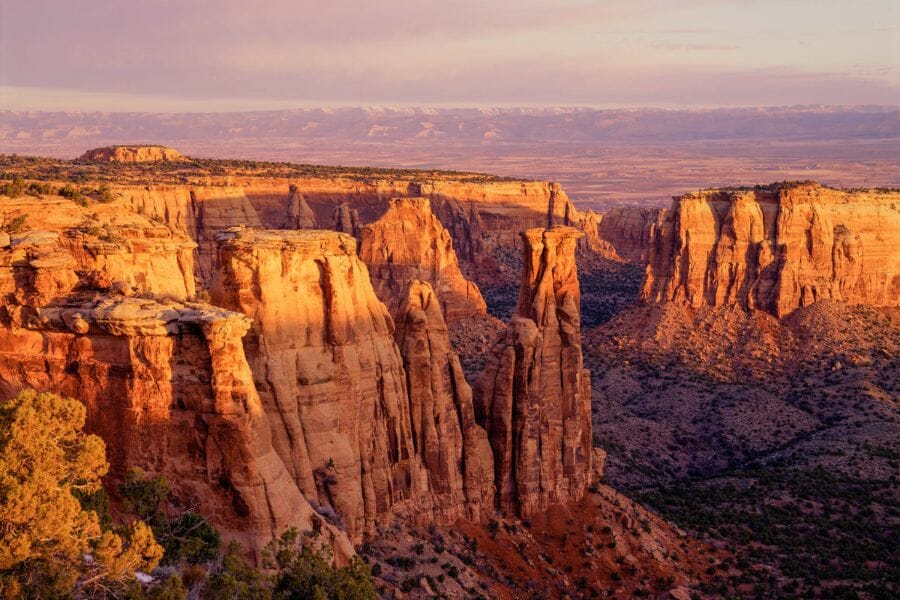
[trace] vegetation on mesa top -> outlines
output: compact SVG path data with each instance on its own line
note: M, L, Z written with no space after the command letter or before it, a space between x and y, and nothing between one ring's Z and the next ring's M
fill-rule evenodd
M477 183L530 181L524 178L502 177L488 174L447 170L398 169L371 167L330 166L279 162L223 159L205 159L186 157L184 161L124 162L96 162L0 154L0 179L11 179L15 177L32 180L74 182L101 181L147 185L164 183L173 184L187 184L202 178L234 176L285 178L341 178L364 182L379 179L397 179L426 182L438 179Z

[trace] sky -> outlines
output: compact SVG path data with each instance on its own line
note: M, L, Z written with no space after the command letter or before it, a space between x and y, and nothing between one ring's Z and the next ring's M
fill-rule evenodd
M408 0L0 0L0 110L188 111L252 110L318 106L645 106L676 107L875 104L900 106L900 0Z

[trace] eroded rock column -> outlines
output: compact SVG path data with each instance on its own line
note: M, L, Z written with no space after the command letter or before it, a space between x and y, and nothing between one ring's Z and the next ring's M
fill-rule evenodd
M428 472L436 515L447 522L461 516L479 520L483 510L493 508L493 460L486 433L475 421L471 389L464 376L458 357L450 348L448 331L438 300L431 286L427 282L413 280L399 309L395 336L405 365L414 446Z
M498 507L503 511L526 518L551 505L579 500L589 483L591 468L590 376L583 366L580 332L580 294L574 253L582 233L572 227L555 227L550 229L532 229L523 233L523 274L517 310L506 331L494 345L487 365L476 387L476 419L485 427L493 450Z

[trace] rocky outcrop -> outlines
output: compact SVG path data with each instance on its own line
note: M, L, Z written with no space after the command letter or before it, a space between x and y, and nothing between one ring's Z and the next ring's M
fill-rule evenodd
M399 309L395 337L404 361L414 447L427 470L436 513L447 523L461 516L478 521L483 511L493 510L493 460L486 432L475 421L471 389L465 378L459 359L450 347L448 331L437 296L427 282L415 280L410 283L405 297Z
M654 236L642 298L653 302L674 302L694 307L735 305L765 311L779 317L823 299L878 306L900 305L900 193L881 191L842 192L813 184L783 184L753 189L733 189L701 191L676 198L671 211L666 214Z
M88 210L61 199L35 199L30 197L17 202L17 211L28 215L28 223L42 227L10 235L0 251L0 278L16 278L23 284L16 293L30 295L29 304L42 305L75 291L92 290L124 296L142 295L183 301L194 297L196 292L192 255L196 245L185 236L174 232L166 227L137 215L116 215L114 207L103 206L106 212ZM22 278L29 278L27 285Z
M351 236L358 240L361 238L361 229L358 211L351 207L349 203L344 202L335 208L332 214L331 223L331 229Z
M592 210L588 209L584 211L573 210L570 225L582 231L584 235L578 242L578 248L581 255L590 254L596 254L619 262L622 258L610 242L600 236L600 226L603 217Z
M388 210L379 220L362 228L360 257L368 265L376 293L394 315L398 309L410 282L416 279L426 281L433 287L439 299L445 318L450 322L466 317L486 313L486 304L475 284L465 279L460 270L450 234L432 212L427 198L400 198L391 200Z
M249 315L255 324L245 343L257 387L272 428L273 444L304 496L337 512L354 540L374 530L377 519L428 500L428 478L413 446L406 381L402 358L393 338L393 323L387 310L374 293L365 264L357 258L354 238L336 232L251 230L239 228L218 234L220 269L211 291L213 303Z
M643 265L649 260L650 248L659 220L666 210L639 207L635 206L614 207L603 213L597 227L599 238L611 245L619 256L629 261Z
M316 225L315 214L306 202L304 197L299 191L296 185L291 185L289 189L290 193L288 201L287 217L284 226L285 229L316 229Z
M122 145L90 149L76 160L84 162L106 162L129 163L185 161L187 159L177 150L163 146L145 145L127 146Z
M536 514L552 504L571 502L581 498L590 480L592 453L589 372L583 369L580 333L580 293L575 262L575 251L581 233L570 227L557 227L550 229L531 229L523 234L523 276L516 314L491 351L491 356L476 388L476 418L488 433L494 456L498 508L524 518Z

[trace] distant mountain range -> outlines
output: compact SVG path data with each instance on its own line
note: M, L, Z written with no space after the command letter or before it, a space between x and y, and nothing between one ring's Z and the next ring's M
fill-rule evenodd
M324 139L348 142L418 142L438 139L453 143L512 142L622 143L741 139L820 140L842 138L900 138L900 110L896 107L803 107L690 110L634 109L601 110L582 108L443 109L431 108L356 108L308 109L223 113L206 113L0 112L0 142L7 151L75 141L82 150L85 139L114 142L168 142L172 140L254 138L292 138L298 140Z
M510 108L480 109L355 107L222 113L136 113L0 111L0 152L71 158L81 155L87 148L117 144L163 144L195 157L264 160L355 166L454 169L560 181L580 203L600 208L624 202L666 206L673 195L701 187L765 183L774 181L814 179L832 185L900 187L900 107L850 107L796 106L768 108L729 108L696 110L555 108Z

